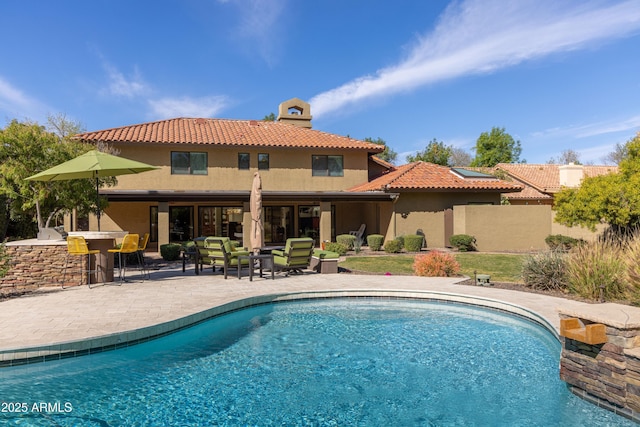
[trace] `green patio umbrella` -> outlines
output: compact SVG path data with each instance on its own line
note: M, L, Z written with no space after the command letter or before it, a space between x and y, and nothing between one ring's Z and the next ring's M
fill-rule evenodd
M100 227L99 178L139 173L157 169L157 167L140 162L104 153L96 150L92 150L73 159L26 178L26 180L41 181L50 181L80 179L95 179L96 185L96 198L98 229L99 231Z

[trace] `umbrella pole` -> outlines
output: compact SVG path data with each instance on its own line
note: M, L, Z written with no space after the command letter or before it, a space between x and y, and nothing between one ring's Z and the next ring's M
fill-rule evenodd
M100 231L100 206L99 187L99 180L97 176L96 178L96 207L98 231Z

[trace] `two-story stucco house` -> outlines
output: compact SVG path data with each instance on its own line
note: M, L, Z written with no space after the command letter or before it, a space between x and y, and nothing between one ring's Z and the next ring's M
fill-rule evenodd
M101 195L108 197L109 203L102 220L102 230L123 230L139 233L150 232L152 246L174 241L183 241L202 235L228 236L248 243L243 231L250 228L249 196L254 171L258 171L262 177L265 233L265 244L278 244L290 237L312 236L318 244L366 224L366 234L378 233L390 238L422 229L433 244L445 244L444 222L434 223L434 214L452 208L453 204L482 203L499 204L501 192L519 190L520 186L488 177L467 177L443 167L427 164L416 167L395 167L374 157L385 148L379 145L312 129L309 103L295 98L281 104L277 121L178 118L79 134L76 138L89 144L106 143L118 150L121 156L158 166L157 170L141 174L120 176L116 187L100 189ZM399 175L413 184L408 186L397 180L386 181Z

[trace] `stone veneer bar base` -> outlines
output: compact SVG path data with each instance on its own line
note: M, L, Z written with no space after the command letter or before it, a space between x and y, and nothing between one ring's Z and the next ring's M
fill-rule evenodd
M17 291L34 290L42 286L61 285L67 253L66 241L44 241L31 239L17 242L8 242L6 246L7 252L10 257L10 269L6 276L0 279L0 293L11 293ZM71 286L87 282L86 273L81 276L80 269L87 270L87 257L70 257L65 281L65 286Z
M607 342L603 344L589 344L561 336L562 350L560 364L560 378L567 383L573 393L597 405L640 423L640 309L633 307L614 304L597 304L577 310L558 309L561 319L578 318L584 324L598 323L606 325Z

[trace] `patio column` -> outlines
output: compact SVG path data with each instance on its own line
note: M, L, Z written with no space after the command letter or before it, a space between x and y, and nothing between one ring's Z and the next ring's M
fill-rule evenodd
M159 202L158 205L158 251L161 245L169 243L169 206L168 202Z
M320 202L320 210L319 233L319 242L316 242L320 247L322 242L326 240L331 241L331 227L332 223L331 210L331 202Z

